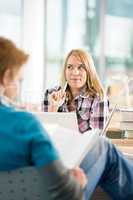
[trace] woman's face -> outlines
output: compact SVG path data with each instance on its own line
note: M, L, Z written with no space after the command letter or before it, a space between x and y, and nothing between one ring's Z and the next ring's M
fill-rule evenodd
M80 89L84 86L85 86L87 79L87 74L85 66L81 61L82 60L78 57L73 55L71 55L68 59L66 66L65 73L65 77L71 89L71 90L75 90L80 91Z
M22 79L22 69L21 68L18 72L17 70L13 76L12 78L10 71L5 72L3 84L4 90L4 95L13 100L15 100L18 95L19 95L20 91L20 83Z

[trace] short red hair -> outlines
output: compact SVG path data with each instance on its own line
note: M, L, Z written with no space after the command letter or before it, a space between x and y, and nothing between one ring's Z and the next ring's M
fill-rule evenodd
M16 45L10 40L3 37L0 37L0 81L2 81L4 74L6 70L11 69L11 71L18 70L20 69L23 64L25 64L28 58L28 55L22 50L16 47Z

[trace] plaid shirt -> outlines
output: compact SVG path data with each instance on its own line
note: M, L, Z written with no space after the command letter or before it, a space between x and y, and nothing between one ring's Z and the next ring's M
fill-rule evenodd
M81 94L75 98L76 110L77 117L79 130L82 134L83 133L88 130L95 129L103 129L106 118L107 120L109 109L109 103L106 97L106 100L100 100L100 98L99 96L93 97L85 96L82 94ZM44 103L43 101L44 111L47 112L48 112L48 104L49 106L48 98L48 94L52 93L53 91L57 91L61 88L59 87L57 87L46 91L44 95ZM62 105L62 106L59 107L58 112L69 112L67 102L66 100Z

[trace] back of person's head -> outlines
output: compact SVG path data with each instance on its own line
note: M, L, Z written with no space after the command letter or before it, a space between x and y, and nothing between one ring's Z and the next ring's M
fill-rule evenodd
M102 85L100 81L94 65L94 63L91 55L85 51L81 49L74 49L70 51L67 56L65 60L64 65L63 71L61 79L61 85L65 85L64 84L66 80L65 79L65 71L69 57L72 56L76 57L81 60L82 63L84 64L87 75L87 81L86 83L89 94L89 95L96 96L94 95L99 95L102 99L104 95L104 91Z
M3 37L0 37L0 83L2 82L4 75L7 70L10 70L12 74L16 72L15 71L19 70L23 64L27 61L28 57L28 55L24 53L21 49L17 48L15 44L10 40Z

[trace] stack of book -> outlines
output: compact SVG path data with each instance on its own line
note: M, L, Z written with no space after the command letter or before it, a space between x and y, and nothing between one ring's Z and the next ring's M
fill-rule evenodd
M129 108L127 109L120 109L121 115L120 124L120 128L123 130L125 130L126 136L129 138L133 138L133 108Z
M109 125L109 129L114 130L114 129L119 130L117 129L121 130L120 127L120 126L121 112L118 110L116 110L113 115ZM111 112L111 111L110 110L110 112Z

